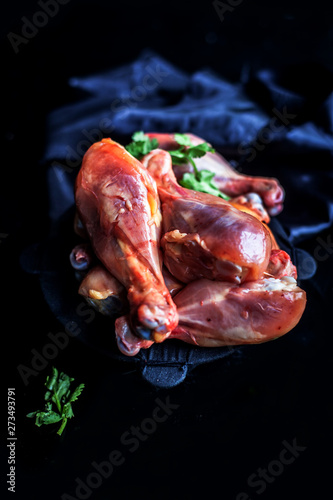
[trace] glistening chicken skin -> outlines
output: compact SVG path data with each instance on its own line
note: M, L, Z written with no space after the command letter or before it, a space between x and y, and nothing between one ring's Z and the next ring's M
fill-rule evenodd
M178 309L179 323L170 336L197 345L207 347L260 343L277 338L291 330L299 321L304 311L306 303L306 293L298 287L295 279L291 277L284 277L280 279L270 278L244 283L237 286L229 283L204 280L199 280L189 284L174 297Z
M177 310L165 285L161 271L162 261L160 253L161 217L159 199L155 183L145 168L120 145L109 139L104 139L91 146L85 155L75 184L75 199L79 217L88 235L96 255L105 268L123 284L126 289L130 307L129 320L132 330L140 337L157 340L161 340L170 334L177 324L178 320Z
M187 189L179 185L173 172L170 154L166 151L157 149L145 156L142 161L156 182L159 196L162 204L163 236L161 241L165 264L171 273L185 283L202 278L221 281L230 281L236 283L259 279L268 266L272 245L270 235L265 226L256 217L235 208L228 202L216 196Z

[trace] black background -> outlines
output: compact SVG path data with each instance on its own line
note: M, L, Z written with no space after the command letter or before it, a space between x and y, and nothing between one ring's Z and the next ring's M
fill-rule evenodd
M72 95L67 83L69 77L112 68L135 59L148 47L189 73L207 66L231 81L238 81L245 67L256 69L271 67L279 71L292 67L295 79L289 83L311 94L318 86L317 77L333 72L332 46L333 39L332 8L330 2L244 0L220 18L213 2L118 2L70 0L25 44L20 44L16 54L8 36L10 32L21 35L25 17L30 20L40 8L34 1L10 2L3 9L1 26L2 42L2 118L3 136L1 178L1 329L4 342L2 363L9 387L16 387L17 442L16 447L16 498L59 500L65 492L75 497L76 477L85 480L93 470L92 463L106 460L112 450L120 449L126 461L88 497L103 500L114 498L184 498L215 497L233 500L243 491L252 499L303 498L306 494L325 499L330 493L332 432L331 381L331 326L328 306L332 293L332 256L320 262L316 278L303 284L311 300L302 320L293 333L276 342L246 350L241 359L223 360L197 367L178 388L160 390L146 383L133 366L114 361L72 339L67 347L59 352L54 364L87 385L74 410L76 414L61 439L49 428L37 428L24 415L40 406L45 378L51 366L51 361L25 384L17 371L18 364L30 366L33 349L42 352L48 333L63 330L46 303L36 277L23 272L18 261L25 247L43 238L48 232L48 201L43 167L39 163L44 147L46 117L51 110L71 100ZM156 397L180 405L133 453L120 442L122 434L151 416L156 406ZM277 461L286 441L306 448L270 482L262 493L247 483L249 476ZM318 291L322 285L327 291L327 303ZM309 251L315 249L319 242L309 241ZM301 83L297 77L301 71L304 77ZM5 462L9 450L3 449ZM1 474L9 469L6 462Z

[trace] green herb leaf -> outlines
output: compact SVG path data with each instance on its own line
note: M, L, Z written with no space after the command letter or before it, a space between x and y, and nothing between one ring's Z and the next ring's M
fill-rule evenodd
M192 146L192 144L191 140L189 136L185 134L175 133L174 135L174 139L175 139L177 143L183 146Z
M37 413L37 411L33 412L31 412L26 415L26 417L31 418L35 417Z
M180 183L183 187L197 191L215 195L229 201L230 198L219 190L213 180L214 176L214 173L207 170L202 170L197 172L197 174L191 173L185 173Z
M62 372L61 371L58 381L55 392L57 397L59 401L63 401L62 400L65 395L67 398L67 394L69 391L70 385L73 380L74 382L74 378L72 378Z
M135 142L145 141L147 137L143 131L136 131L132 136L132 140Z
M59 422L60 420L62 422L57 434L61 435L66 425L68 419L74 416L71 403L77 400L85 386L81 383L72 393L70 389L71 382L75 380L62 372L60 374L56 368L52 368L52 375L48 376L45 383L47 390L44 397L45 403L44 410L28 413L26 416L30 418L36 417L35 424L39 427L42 425L47 425ZM55 409L53 406L54 403Z
M192 158L205 156L204 155L208 152L210 152L214 153L215 149L211 147L208 143L204 142L205 143L197 144L199 145L189 147L187 151L187 155Z
M176 165L179 165L190 162L189 161L189 159L188 155L185 155L183 150L182 148L180 149L169 151L169 155L170 154L172 159L172 163Z
M158 147L158 142L156 138L151 139L146 135L145 135L143 131L136 131L132 136L132 142L128 144L125 148L131 155L140 160L142 157Z
M74 415L70 401L63 406L63 410L62 414L63 418L72 418Z
M35 424L40 427L42 424L47 425L59 422L61 419L62 421L62 416L55 412L51 410L52 411L42 412L37 412L36 416L36 420Z
M179 149L170 151L169 152L171 156L173 164L180 165L186 163L191 163L194 170L195 176L197 176L198 172L195 162L194 163L193 158L202 157L208 152L215 152L214 148L211 147L208 143L204 142L200 144L196 145L192 145L190 138L185 134L174 134L175 140L179 143L181 147Z
M49 391L52 391L55 384L56 384L58 377L58 370L54 367L52 367L52 374L51 376L47 376L45 384Z
M85 386L84 384L80 384L73 392L70 396L69 399L70 402L72 402L76 401L83 390Z
M192 145L190 138L185 134L174 134L174 138L181 146L179 149L169 152L172 158L173 164L180 165L186 163L191 163L193 167L194 173L185 173L180 183L184 187L197 191L209 193L227 200L231 198L221 192L212 179L216 175L208 170L198 170L193 158L199 158L203 156L208 152L214 153L216 149L212 148L206 141L197 145Z

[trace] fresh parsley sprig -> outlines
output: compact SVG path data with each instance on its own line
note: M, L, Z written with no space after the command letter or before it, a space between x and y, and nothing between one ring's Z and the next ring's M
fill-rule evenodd
M158 148L158 142L156 138L151 139L142 131L136 131L132 136L132 142L128 144L125 148L131 155L140 160L142 157L150 152L154 149Z
M206 141L197 145L193 145L190 138L185 134L174 133L174 137L176 141L180 146L178 149L170 151L169 152L172 158L172 163L178 165L189 163L193 166L194 172L196 176L198 174L198 170L194 161L193 158L203 157L208 151L214 153L216 149L212 148Z
M193 173L185 173L179 183L184 187L190 189L214 195L222 198L226 200L230 200L230 197L221 192L216 185L213 180L215 174L213 172L203 169L205 170L198 171L197 174Z
M179 149L169 152L172 158L173 164L179 165L190 162L193 167L193 173L185 172L179 183L184 187L194 190L215 195L226 200L231 198L221 192L213 180L215 173L205 169L199 171L193 159L204 156L208 152L214 153L215 149L211 147L208 143L204 142L197 145L192 145L190 138L185 134L174 134L175 139L181 146Z
M84 384L78 385L75 390L71 392L70 386L74 379L62 372L59 373L57 369L53 367L52 370L52 375L48 376L45 383L47 390L44 397L45 403L44 409L27 414L27 417L32 418L36 417L35 425L39 426L53 424L61 421L61 425L56 434L61 435L67 423L68 419L73 417L72 403L77 400L85 386Z
M229 200L230 198L219 190L213 180L215 174L206 169L199 171L195 163L194 158L199 158L203 156L208 152L214 153L215 149L205 142L195 145L192 144L190 137L186 134L175 133L174 138L180 147L174 150L170 150L169 153L172 159L172 163L175 165L191 164L193 168L193 173L185 173L179 184L186 188L211 194ZM155 138L151 139L142 131L137 131L132 136L132 142L125 146L127 151L139 160L154 149L158 148L158 140Z

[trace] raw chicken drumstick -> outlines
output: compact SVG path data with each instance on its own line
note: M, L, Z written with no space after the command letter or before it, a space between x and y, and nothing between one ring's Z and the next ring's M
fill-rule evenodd
M267 267L270 256L272 244L269 232L259 219L253 216L237 209L228 202L216 196L187 189L182 187L178 184L172 169L171 157L169 153L163 150L156 149L142 158L142 162L156 182L159 196L162 204L163 236L161 241L165 264L171 273L185 283L201 278L238 283L245 281L260 279Z
M291 277L284 277L280 279L270 278L244 283L240 285L206 280L200 280L190 283L173 298L178 308L179 323L170 337L180 339L189 343L206 347L260 343L280 337L294 328L299 321L304 311L306 303L306 292L298 287L295 279Z
M97 258L113 276L117 278L126 288L131 313L127 319L131 328L136 335L148 339L162 340L172 332L178 321L177 310L165 285L161 270L162 265L160 252L161 218L158 195L155 183L145 168L120 145L109 139L104 139L91 146L85 155L75 184L75 199L79 217L88 235Z
M284 191L277 179L268 177L254 177L238 173L227 161L223 156L216 152L214 153L208 152L203 157L194 159L196 166L199 171L205 169L215 173L214 182L220 190L229 196L233 197L250 193L257 193L262 199L268 211L271 216L277 215L283 209ZM158 147L165 150L174 150L180 147L174 138L174 134L158 133L147 133L150 139L156 138L158 142ZM185 165L174 165L173 167L177 180L180 180L185 172L191 172L194 168L189 164ZM196 145L206 141L195 135L189 133L185 134L190 138L193 145Z

